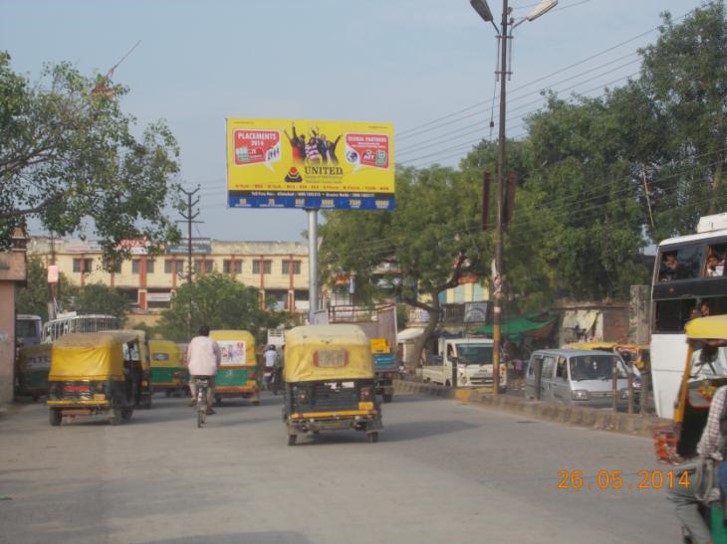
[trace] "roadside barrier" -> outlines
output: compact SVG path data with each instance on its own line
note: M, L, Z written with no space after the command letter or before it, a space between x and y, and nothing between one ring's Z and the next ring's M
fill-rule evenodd
M493 395L491 391L486 389L455 389L433 384L399 380L394 380L395 393L417 393L458 400L462 402L476 404L534 419L550 421L600 430L647 437L652 437L654 428L668 425L670 421L651 415L628 414L605 409L566 405L525 399L508 395Z

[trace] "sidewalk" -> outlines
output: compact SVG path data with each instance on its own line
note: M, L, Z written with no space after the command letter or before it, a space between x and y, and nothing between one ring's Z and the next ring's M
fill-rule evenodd
M647 437L652 437L653 428L670 424L670 420L661 419L653 415L644 416L637 414L629 414L610 410L557 404L531 400L507 395L494 396L489 390L475 389L454 389L432 384L398 380L394 382L396 393L414 393L425 394L458 400L462 402L477 404L490 408L520 415L530 418L586 427L593 429Z

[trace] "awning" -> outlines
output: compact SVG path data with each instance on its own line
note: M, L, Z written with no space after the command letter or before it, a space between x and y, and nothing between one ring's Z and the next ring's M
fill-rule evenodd
M410 341L420 337L424 334L424 328L408 328L401 331L397 334L397 342Z
M566 310L564 313L562 327L564 329L573 329L577 326L580 330L587 331L591 330L595 323L600 313L598 310Z
M549 313L544 314L531 314L511 318L505 321L500 324L501 334L507 336L511 339L515 339L523 336L534 338L546 338L551 335L557 321L557 316ZM491 336L493 333L493 325L488 325L477 329L480 333Z

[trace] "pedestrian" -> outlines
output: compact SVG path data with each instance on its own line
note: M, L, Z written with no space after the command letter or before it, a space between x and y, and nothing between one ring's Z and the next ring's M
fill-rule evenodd
M192 399L189 406L193 406L196 404L197 392L195 381L196 377L207 377L209 381L209 386L207 392L207 414L212 416L215 412L212 408L215 395L215 380L221 361L221 351L217 342L209 337L210 328L206 325L203 325L199 328L198 335L191 340L187 348L187 355L186 359L190 377L189 384Z

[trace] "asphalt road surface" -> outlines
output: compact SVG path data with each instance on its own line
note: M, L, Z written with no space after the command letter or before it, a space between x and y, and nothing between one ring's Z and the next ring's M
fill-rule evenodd
M24 404L0 420L0 542L11 544L207 544L461 544L472 542L625 544L681 542L678 526L663 490L647 486L670 485L665 467L655 464L651 440L526 419L455 401L415 395L400 395L384 407L384 430L378 443L368 443L364 433L341 431L300 438L297 446L289 447L281 417L281 397L265 396L258 407L230 399L200 430L186 399L155 396L153 409L136 411L131 422L114 428L102 419L79 419L51 428L44 404Z

